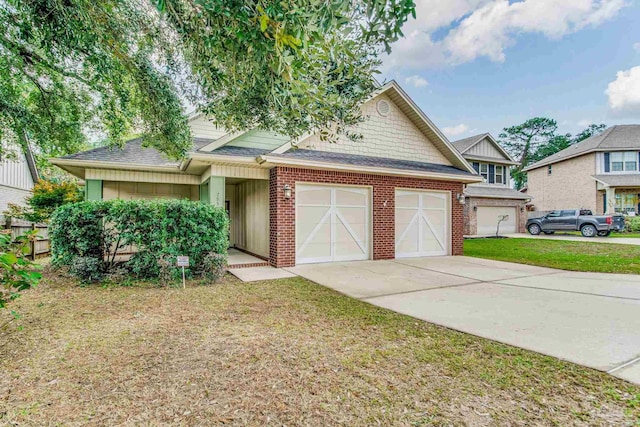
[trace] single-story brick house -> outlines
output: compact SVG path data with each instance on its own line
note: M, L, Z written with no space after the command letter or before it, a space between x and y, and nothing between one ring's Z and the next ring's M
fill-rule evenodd
M293 144L287 137L256 129L240 133L230 133L216 127L201 114L190 118L195 147L182 162L169 161L155 149L141 147L140 140L132 140L122 149L99 148L52 160L59 167L85 180L87 199L140 198L184 198L225 207L231 219L230 240L232 246L267 260L276 268L305 263L436 255L461 255L463 251L463 198L465 184L481 181L473 168L399 86L393 81L378 88L362 107L366 119L354 129L364 137L356 142L345 138L331 144L313 133Z
M583 208L599 214L608 213L640 214L640 125L617 125L606 129L603 133L586 139L525 168L527 172L527 194L533 197L535 210L544 211Z
M466 203L464 209L465 235L494 235L497 230L498 218L505 215L509 218L500 223L500 233L524 233L527 219L526 204L531 200L530 196L510 188L510 168L518 164L500 145L489 133L472 136L451 143L473 167L476 172L482 177L482 182L468 185L465 190Z

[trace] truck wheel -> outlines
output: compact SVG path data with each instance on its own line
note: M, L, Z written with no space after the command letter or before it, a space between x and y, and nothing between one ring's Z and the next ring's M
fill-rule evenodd
M601 237L606 237L610 235L611 234L611 230L606 230L608 231L599 231L597 235Z
M593 237L597 234L597 230L594 225L589 224L582 226L580 230L583 237Z
M541 231L541 229L539 225L535 224L531 224L528 228L528 232L532 235L539 235Z

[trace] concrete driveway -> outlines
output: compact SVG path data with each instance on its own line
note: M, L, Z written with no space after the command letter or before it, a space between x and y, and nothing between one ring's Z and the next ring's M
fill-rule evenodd
M567 360L607 372L640 385L640 276L573 272L467 257L430 257L403 259L388 261L367 261L300 265L287 270L313 281L369 303L447 327Z

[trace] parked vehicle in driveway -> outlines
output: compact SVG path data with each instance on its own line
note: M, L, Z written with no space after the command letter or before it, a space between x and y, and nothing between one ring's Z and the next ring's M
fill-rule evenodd
M552 234L557 231L580 231L584 237L607 236L613 231L622 231L624 228L624 217L620 215L593 215L590 210L580 209L573 209L569 210L558 210L550 212L543 216L535 218L530 218L527 222L526 227L529 233L536 236L542 232L546 234Z

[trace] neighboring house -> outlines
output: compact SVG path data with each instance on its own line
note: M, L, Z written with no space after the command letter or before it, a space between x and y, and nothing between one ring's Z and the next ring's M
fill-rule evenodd
M22 206L26 204L25 199L30 196L34 185L38 178L38 174L32 153L28 150L24 150L17 148L15 150L15 158L8 158L0 161L0 215L7 209L9 204L21 205Z
M304 263L358 260L433 255L461 255L463 251L463 206L461 202L464 184L480 181L472 167L394 81L377 89L362 108L367 119L355 128L363 137L355 142L344 138L332 143L323 140L316 134L301 138L294 149L288 138L256 129L240 133L229 133L217 128L202 116L194 115L190 121L194 137L194 148L183 162L171 162L154 149L142 148L139 140L129 141L123 150L100 148L57 159L51 162L85 180L88 199L137 198L185 198L227 208L232 222L230 232L231 245L269 260L272 266L283 267Z
M525 168L528 176L527 193L533 197L536 210L544 211L577 208L591 209L594 213L614 213L639 214L640 177L640 125L619 125L608 128L601 134L584 140Z
M465 235L495 235L499 216L508 215L508 219L500 223L500 233L509 233L524 232L527 218L526 204L532 197L510 188L510 168L517 164L489 133L485 133L453 142L452 144L483 178L483 182L469 185L465 188L466 203L464 207Z

